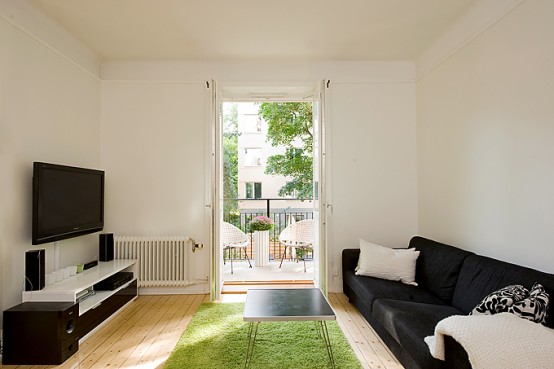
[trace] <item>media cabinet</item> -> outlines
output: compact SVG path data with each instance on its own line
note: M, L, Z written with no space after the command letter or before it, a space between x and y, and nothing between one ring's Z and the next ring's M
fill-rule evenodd
M22 303L4 311L4 343L2 361L4 365L52 365L61 364L78 350L80 340L130 301L137 297L136 260L114 260L107 262L100 262L97 266L40 290L23 292ZM109 291L97 291L83 300L78 301L83 294L94 289L94 285L120 272L133 272L134 278L116 289Z

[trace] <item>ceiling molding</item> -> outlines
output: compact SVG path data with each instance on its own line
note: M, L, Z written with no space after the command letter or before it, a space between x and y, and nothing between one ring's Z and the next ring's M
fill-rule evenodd
M27 0L2 0L0 3L0 18L4 20L29 37L96 79L100 79L101 71L101 61L99 56L66 31L59 25L41 12L31 3Z
M417 57L415 62L416 68L416 81L424 77L494 25L517 8L527 0L507 0L499 1L481 0L469 10L467 14L454 23L451 27L430 46Z
M414 63L410 61L382 62L371 61L363 62L343 62L339 61L319 62L219 62L194 62L182 61L110 61L102 63L102 81L110 80L177 81L205 80L214 79L226 84L233 84L246 82L250 85L261 84L270 84L304 81L320 81L325 78L333 80L333 83L366 83L378 84L415 83Z

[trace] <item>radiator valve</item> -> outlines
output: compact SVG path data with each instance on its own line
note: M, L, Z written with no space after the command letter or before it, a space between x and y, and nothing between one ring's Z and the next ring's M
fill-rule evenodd
M197 249L202 249L204 247L203 243L195 243L193 240L192 245L192 251L193 253L196 252Z

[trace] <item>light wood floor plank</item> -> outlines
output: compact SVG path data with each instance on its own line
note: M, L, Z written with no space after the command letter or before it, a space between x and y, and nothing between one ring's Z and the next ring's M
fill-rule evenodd
M166 325L166 329L161 331L152 344L137 363L136 367L146 368L154 368L164 363L170 355L186 327L198 309L204 298L204 295L190 295L186 303L180 306L180 309ZM132 368L136 366L124 365L125 368Z
M338 294L337 296L347 311L349 316L360 331L375 353L379 356L381 361L384 363L386 368L397 369L402 368L395 357L388 348L382 341L377 334L357 309L357 308L350 304L346 295L342 294Z
M164 332L168 332L168 327L176 322L179 309L187 309L190 305L191 297L187 296L185 299L176 297L172 306L166 313L162 319L134 349L130 355L123 356L118 359L124 360L121 365L115 365L115 361L110 362L110 366L121 367L127 367L129 368L136 367L152 349L156 342L163 338Z
M172 295L150 296L140 296L129 304L111 319L88 336L80 345L79 351L63 364L58 366L0 366L3 369L74 369L119 368L161 369L184 331L201 304L210 300L208 295ZM364 368L371 369L403 369L400 365L354 306L350 304L345 294L329 294L329 301L337 315L337 321ZM244 301L246 295L232 295L222 296L222 303Z
M179 295L170 296L164 309L160 309L157 313L151 315L142 330L130 334L118 343L117 352L110 358L106 358L103 363L97 363L98 368L104 367L119 368L123 366L126 362L133 361L138 362L152 345L165 328L176 312L176 308L180 305ZM130 365L127 367L136 367L136 365ZM103 364L107 362L107 365Z
M387 354L384 358L381 351L376 350L373 342L366 339L361 330L352 317L351 309L355 309L351 304L343 304L338 295L332 294L330 297L333 308L335 309L339 320L339 324L343 324L342 328L345 333L347 332L352 337L355 346L359 348L369 368L376 369L392 369L391 363L389 361L390 357ZM399 367L395 366L393 367L396 369Z
M329 301L337 317L337 322L339 326L343 332L358 359L362 364L364 368L369 369L374 368L368 360L367 353L362 352L361 346L355 338L355 336L351 333L352 327L348 328L349 322L345 321L345 318L347 314L345 310L335 294L329 294ZM365 352L365 346L364 349Z
M86 365L84 369L101 369L111 367L110 363L116 355L121 355L128 356L131 352L150 331L155 324L159 322L164 313L167 309L171 308L172 302L171 296L167 295L162 297L159 305L153 309L140 320L133 325L122 329L122 334L119 339L112 344L107 352L106 352L90 366Z
M343 294L335 294L334 298L336 303L341 305L340 311L342 320L347 322L346 327L353 336L358 346L365 355L371 368L392 369L402 369L402 366L386 347L356 308L348 302L348 298Z

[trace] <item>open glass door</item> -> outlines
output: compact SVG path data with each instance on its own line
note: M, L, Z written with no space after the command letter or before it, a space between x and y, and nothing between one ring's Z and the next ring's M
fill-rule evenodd
M320 82L316 88L313 101L313 128L314 132L313 137L313 199L313 212L315 221L318 225L314 241L314 284L321 289L326 296L327 291L326 248L326 217L324 184L325 166L325 145L324 126L325 96L326 80Z
M326 287L326 262L324 218L320 216L322 212L323 172L321 167L323 124L324 83L270 84L225 83L218 87L212 82L212 116L213 214L212 224L214 238L211 265L212 299L219 299L221 294L230 291L234 293L251 285L268 284L310 284L315 280L325 293ZM291 193L279 194L279 190L290 183L294 184L293 177L277 171L265 172L272 157L296 157L302 155L314 160L315 168L310 165L310 181L313 177L313 189L306 198L302 187ZM299 256L309 260L307 273L303 263L294 262L296 248L292 247L286 252L278 237L291 223L313 218L317 221L313 258L310 250ZM312 137L306 149L303 140L297 131L307 125L296 125L293 133L299 136L284 142L272 142L267 140L270 130L270 119L279 124L287 124L288 120L273 118L285 116L289 110L310 115L307 136ZM256 243L247 226L252 218L259 215L267 215L273 219L274 225L269 241L268 265L262 265L261 260L256 260ZM226 263L221 246L223 221L233 224L252 239L245 249L225 251ZM229 170L230 163L236 166L236 175ZM278 109L279 115L267 114ZM237 137L235 141L229 141L233 134ZM279 132L272 128L274 136ZM236 153L231 159L230 151ZM302 184L303 176L297 182ZM231 194L230 187L236 188Z
M215 300L220 299L223 285L222 276L222 264L221 229L220 225L222 220L223 208L223 186L221 185L223 172L222 147L222 120L220 95L216 82L212 80L207 84L211 90L211 107L210 112L212 128L211 129L212 158L211 163L211 200L207 207L211 207L211 225L213 238L210 265L211 274L210 287L211 300Z

